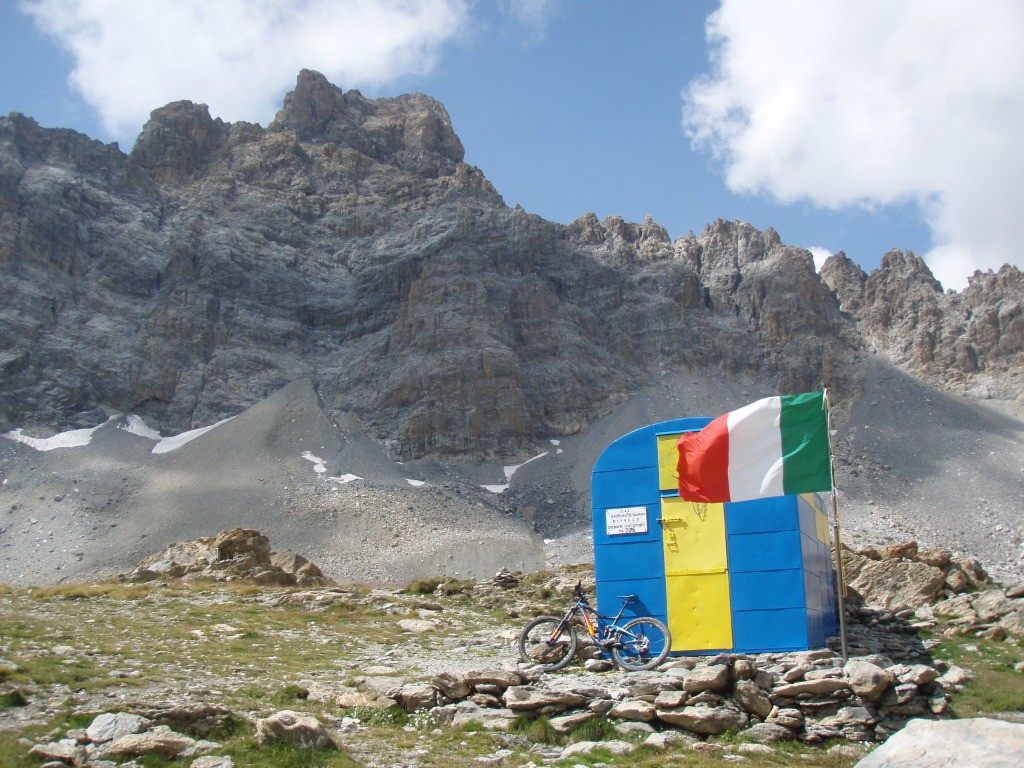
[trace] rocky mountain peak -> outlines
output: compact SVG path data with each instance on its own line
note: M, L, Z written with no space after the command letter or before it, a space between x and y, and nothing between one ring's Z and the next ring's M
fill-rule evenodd
M835 292L843 310L856 314L863 305L867 273L847 256L842 250L828 257L819 273L822 280Z
M476 558L482 535L521 507L525 518L551 530L590 518L584 495L598 447L641 424L682 415L714 415L767 394L833 389L839 424L863 425L843 438L862 492L901 512L938 507L957 497L956 515L999 486L998 529L965 522L956 535L986 544L1009 524L1018 497L1019 427L960 427L974 411L946 393L1020 401L1024 385L1024 275L1014 267L974 275L964 293L944 293L921 259L896 250L869 276L840 253L816 274L811 253L747 222L720 220L674 241L650 216L641 223L589 214L566 226L508 207L479 170L468 166L443 106L421 94L371 100L306 71L270 127L214 120L205 106L181 101L154 111L131 156L73 131L46 129L19 115L0 119L0 426L38 439L75 426L95 430L111 413L132 414L167 436L233 418L179 454L154 454L146 437L132 432L128 444L110 438L120 426L96 430L95 450L111 447L123 463L66 513L125 511L109 541L136 542L164 517L192 533L198 508L190 486L172 494L162 482L139 484L139 496L122 491L122 466L164 467L167 479L189 476L200 489L226 488L202 524L230 528L252 511L254 529L323 531L294 521L332 518L339 508L392 510L380 532L410 531L385 567L424 566L422 536L435 512L466 521L437 532ZM25 501L16 530L28 528L32 506L58 509L31 447L0 439L0 464ZM541 453L556 464L529 463L505 497L477 484L502 477L502 466ZM369 532L342 517L328 551L347 557ZM994 443L963 474L946 472L974 449L976 433ZM70 488L101 463L91 454L64 471ZM475 489L465 496L448 471L460 463ZM408 527L409 513L424 510L424 494L433 494L423 528ZM519 538L524 560L543 562L535 541ZM301 473L321 477L312 491L292 492ZM468 464L502 458L495 477ZM364 480L387 490L365 497ZM17 476L7 469L14 459L29 469ZM494 513L481 525L476 502ZM508 527L495 551L508 554Z
M116 143L106 144L73 130L64 128L52 129L41 127L33 118L13 111L6 117L0 117L0 204L8 204L11 198L2 196L12 194L26 167L34 163L42 162L55 166L69 167L84 175L96 174L106 177L119 173L123 168L125 157Z
M228 126L220 118L212 119L207 105L194 103L190 101L178 101L154 110L138 139L130 155L132 162L148 173L157 182L179 185L206 164L222 143L228 132Z
M720 303L727 294L732 294L746 277L755 275L781 259L786 262L799 262L791 265L804 275L798 280L814 275L813 260L809 252L802 249L786 249L774 229L760 230L745 222L719 219L705 227L696 239L697 250L689 249L696 262L702 280L710 291L712 302ZM796 275L789 275L787 279L794 279Z
M963 313L966 318L966 335L982 358L991 362L991 367L1018 369L1024 359L1024 272L1010 265L1003 265L997 273L976 271L969 281L969 287L962 293Z
M568 234L582 246L598 246L606 255L613 255L617 262L626 264L657 261L674 257L674 250L667 229L647 215L643 223L626 222L620 215L609 216L599 221L595 213L590 212L572 222L568 227Z
M862 331L877 350L883 351L899 362L926 371L930 368L936 368L935 372L944 376L948 367L965 371L974 371L977 367L976 354L964 342L960 317L950 311L957 300L944 294L941 286L922 259L910 251L892 250L883 257L880 267L872 271L865 282L863 305L858 312Z
M702 273L727 271L737 275L743 267L761 261L774 249L782 244L777 232L772 227L762 231L745 222L719 219L705 227L698 237L703 247L703 254L701 262Z
M821 279L837 294L843 309L857 317L859 330L873 348L936 385L976 393L986 397L1019 398L1024 349L1024 272L1005 264L997 273L976 271L963 293L945 292L924 261L910 251L892 250L883 257L880 267L868 275L841 253L829 258L821 271Z
M923 259L910 251L894 249L883 255L880 268L872 272L866 287L867 291L885 291L898 286L908 289L918 287L926 293L934 292L942 293L941 283L937 280Z
M968 287L964 292L965 296L974 294L1000 292L1019 295L1024 293L1024 273L1019 268L1005 263L996 273L990 270L984 272L977 270L968 279Z
M283 106L269 126L270 130L294 130L300 139L306 139L323 136L333 122L346 111L346 100L342 90L328 81L321 73L306 69L302 69L298 76L295 89L284 97ZM352 92L351 99L361 98L357 92Z
M269 126L270 131L294 131L298 140L316 143L331 143L355 149L379 161L431 178L452 174L464 157L464 149L453 129L448 113L439 102L423 94L410 94L393 98L367 99L357 91L344 92L318 72L303 69L298 76L295 90L285 96L283 107Z

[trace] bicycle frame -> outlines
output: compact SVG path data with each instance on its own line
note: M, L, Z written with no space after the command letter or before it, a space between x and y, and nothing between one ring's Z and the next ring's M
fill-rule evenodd
M592 607L586 597L577 594L575 602L568 610L559 623L552 638L558 635L571 620L574 615L581 615L588 632L599 645L614 639L613 634L615 630L621 631L618 624L627 606L636 599L637 595L620 596L623 602L618 612L614 617L602 614Z

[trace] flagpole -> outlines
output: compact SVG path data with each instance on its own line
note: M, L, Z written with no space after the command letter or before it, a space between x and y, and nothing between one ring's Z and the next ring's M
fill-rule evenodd
M835 455L832 443L831 414L831 405L828 389L823 387L823 406L826 411L826 420L829 448L829 455L831 475L833 514L833 536L835 552L837 603L840 632L842 656L845 663L848 659L848 652L845 617L845 604L846 586L845 571L843 563L838 504L838 493L836 485L836 470Z

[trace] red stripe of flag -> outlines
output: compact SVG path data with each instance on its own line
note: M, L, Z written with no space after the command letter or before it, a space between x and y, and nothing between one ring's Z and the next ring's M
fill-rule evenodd
M731 500L729 485L729 446L728 413L715 419L700 431L681 434L677 444L679 455L677 470L680 497L688 501L716 503Z

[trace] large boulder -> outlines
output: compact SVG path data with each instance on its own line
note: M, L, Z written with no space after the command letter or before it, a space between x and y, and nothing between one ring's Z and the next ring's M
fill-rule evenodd
M503 690L513 686L523 685L524 679L517 671L498 669L472 669L465 674L464 683L473 688L482 685L493 685Z
M969 766L973 768L1007 768L1024 764L1024 725L983 718L936 721L913 719L901 730L890 738L879 748L856 764L856 768L948 768L952 766Z
M843 690L849 690L849 681L835 678L818 678L820 679L803 680L775 687L771 694L771 699L786 698L832 696Z
M588 700L587 696L567 691L560 691L537 688L530 686L515 686L507 689L503 697L505 706L512 711L531 711L543 709L548 712L565 710L586 704Z
M790 729L776 723L768 722L763 722L756 724L745 730L740 732L740 737L745 740L762 744L771 744L782 741L792 740L795 734Z
M125 735L141 733L149 727L151 721L139 714L123 713L103 713L97 716L86 729L86 735L91 743L100 744L114 740Z
M947 577L941 569L918 562L901 559L890 559L872 560L849 551L844 551L843 558L848 587L858 595L867 604L879 605L892 612L921 606L934 600L941 595Z
M130 572L119 577L122 581L143 582L159 578L180 578L213 580L217 581L240 580L271 586L299 586L313 587L334 585L334 581L324 575L316 565L293 553L275 554L267 536L253 529L238 528L223 531L212 537L201 537L192 541L175 542L140 561Z
M173 730L197 737L207 737L211 732L231 727L233 716L231 710L221 705L197 702L191 703L180 703L174 703L137 706L132 709L132 713L149 719L153 727L165 725Z
M458 700L466 698L472 693L472 689L466 682L464 678L450 672L442 672L431 679L431 684L443 695L452 700Z
M78 744L72 739L63 739L57 742L42 743L34 745L28 753L30 757L49 763L57 762L62 764L76 766L84 764L88 757L88 754L85 747Z
M863 699L870 701L877 700L893 682L892 675L886 670L874 664L864 660L854 658L849 660L845 665L843 670L850 688Z
M713 664L708 666L698 667L688 673L683 682L683 689L690 694L697 694L704 691L721 692L727 690L730 680L730 668L728 664Z
M456 704L435 708L430 714L437 716L443 723L446 713L452 717L449 723L452 727L464 727L471 724L478 724L488 730L496 730L505 731L509 729L512 723L519 715L507 709L499 708L482 707L474 702L467 700Z
M703 706L686 706L681 709L673 710L658 710L657 717L664 722L697 733L711 735L717 735L731 729L735 730L743 728L749 723L748 715L735 706L721 706L717 707Z
M655 705L649 702L641 700L628 700L615 705L608 713L611 717L629 721L648 722L654 719L656 715L656 709Z
M125 759L153 755L169 758L174 758L187 752L196 744L196 740L172 730L166 726L158 726L145 732L122 735L102 745L96 753L105 759Z
M255 739L260 746L281 742L290 743L301 749L319 750L337 748L326 727L313 715L289 710L282 710L266 718L257 720Z
M734 697L745 711L762 719L766 718L772 710L772 705L767 695L755 684L749 680L740 680L735 683Z
M425 683L408 683L403 685L390 694L390 698L394 699L409 713L432 708L437 705L438 691L433 685Z

